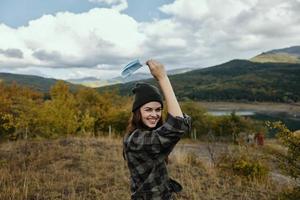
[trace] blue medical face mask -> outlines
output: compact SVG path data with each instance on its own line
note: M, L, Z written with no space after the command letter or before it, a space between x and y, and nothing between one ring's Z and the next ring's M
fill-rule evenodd
M137 58L136 60L134 60L129 63L122 69L121 74L122 77L125 78L129 77L131 75L137 70L143 66Z

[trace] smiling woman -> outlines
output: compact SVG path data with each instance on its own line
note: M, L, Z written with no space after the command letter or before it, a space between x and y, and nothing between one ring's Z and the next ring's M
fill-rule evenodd
M153 102L155 101L151 102L150 102L142 106L140 110L142 118L142 121L147 127L152 128L156 127L157 124L161 118L162 108L161 104L158 102Z
M158 82L166 100L168 113L167 119L165 123L162 122L162 117L163 101L158 89L151 85L144 83L138 83L133 90L135 96L132 108L132 117L128 129L128 133L124 139L124 147L123 152L124 158L127 162L131 177L131 200L154 200L167 200L172 199L173 192L178 192L182 190L181 185L169 177L166 166L168 156L183 134L189 131L191 127L191 121L190 117L182 112L175 95L173 89L164 69L163 65L153 60L146 61L152 75Z

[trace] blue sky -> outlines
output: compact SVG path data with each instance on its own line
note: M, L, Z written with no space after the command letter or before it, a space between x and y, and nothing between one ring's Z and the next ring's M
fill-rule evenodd
M159 0L20 0L0 0L0 72L7 72L25 74L30 74L61 79L72 79L90 77L106 79L118 76L123 65L136 58L140 58L142 62L150 58L156 59L164 64L168 70L176 68L195 68L211 66L237 58L248 59L264 51L298 45L300 41L300 0ZM144 68L140 70L148 71Z
M91 2L87 0L23 0L1 0L0 5L0 22L15 28L19 26L23 26L28 24L28 21L38 18L45 14L54 14L58 12L69 11L69 12L78 13L86 12L91 9L95 7L104 7L108 8L111 7L104 2L95 3L97 2ZM155 18L163 18L167 16L158 10L158 7L164 4L172 2L172 0L128 0L128 8L124 12L132 17L138 21L149 21Z

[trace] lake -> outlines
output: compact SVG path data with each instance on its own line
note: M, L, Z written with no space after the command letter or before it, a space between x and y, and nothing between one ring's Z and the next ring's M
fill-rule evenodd
M252 110L208 110L208 113L214 116L219 116L230 115L234 111L236 115L241 116L246 116L256 120L265 121L272 121L272 122L281 120L291 131L300 130L300 116L292 116L285 112L268 112L270 113L264 112L259 112Z

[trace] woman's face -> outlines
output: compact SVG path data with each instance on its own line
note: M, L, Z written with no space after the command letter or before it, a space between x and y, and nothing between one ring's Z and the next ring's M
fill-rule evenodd
M151 128L155 128L161 117L162 113L162 107L160 103L155 101L154 101L147 103L142 106L141 107L140 109L142 121L147 127Z

